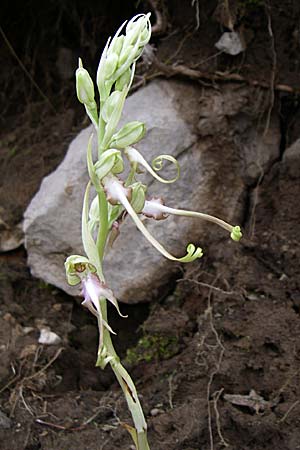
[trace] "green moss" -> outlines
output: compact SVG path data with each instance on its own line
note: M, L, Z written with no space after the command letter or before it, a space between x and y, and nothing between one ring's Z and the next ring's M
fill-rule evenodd
M136 347L127 350L126 358L126 362L131 365L137 364L143 361L147 362L163 360L168 359L175 355L178 351L179 347L178 338L174 336L165 336L156 334L152 335L148 334L143 336L137 343Z

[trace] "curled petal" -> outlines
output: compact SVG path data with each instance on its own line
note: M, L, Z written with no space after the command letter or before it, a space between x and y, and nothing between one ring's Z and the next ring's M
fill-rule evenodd
M153 159L152 164L152 169L156 171L160 171L163 167L164 163L164 159L174 164L176 168L177 172L176 177L170 180L165 180L164 183L171 183L175 182L179 179L180 175L180 167L178 162L175 158L170 155L168 155L162 154Z
M139 164L145 168L154 178L163 183L167 184L175 182L179 178L180 174L180 168L178 163L176 159L169 155L160 155L155 158L152 162L152 168L149 164L144 158L137 150L132 147L128 147L124 150L126 155L131 164ZM167 180L159 176L156 172L162 169L164 160L167 160L175 164L177 172L176 177L172 178L174 179Z
M242 235L241 230L239 226L236 226L232 228L231 236L230 234L232 240L237 241L239 241L242 237Z

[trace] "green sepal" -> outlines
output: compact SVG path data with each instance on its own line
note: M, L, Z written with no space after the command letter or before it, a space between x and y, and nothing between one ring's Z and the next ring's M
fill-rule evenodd
M133 121L126 124L116 133L112 137L110 145L115 148L122 149L126 147L130 146L141 140L144 136L146 131L145 124L141 122L137 121Z
M240 240L242 237L242 233L240 227L241 226L235 226L234 228L233 226L230 236L233 241L240 241Z
M92 273L96 272L96 269L90 262L86 257L79 255L71 255L66 259L65 264L66 275L68 283L73 287L81 282L81 278L87 271Z

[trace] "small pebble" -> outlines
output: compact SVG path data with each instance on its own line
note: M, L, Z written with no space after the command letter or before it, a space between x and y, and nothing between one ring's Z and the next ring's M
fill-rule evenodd
M40 334L38 341L40 344L51 345L57 345L61 342L61 338L55 333L51 331L48 329L41 329Z
M153 408L150 412L150 415L154 417L162 413L163 411L157 408Z

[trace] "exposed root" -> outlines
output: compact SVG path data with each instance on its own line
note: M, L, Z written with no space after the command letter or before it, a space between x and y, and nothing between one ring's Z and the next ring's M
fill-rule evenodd
M213 396L213 404L215 415L217 430L220 440L220 444L224 446L225 447L229 447L229 446L228 442L224 439L221 427L219 410L218 409L218 401L220 397L224 390L224 388L222 388L218 391L214 392Z
M152 27L152 35L161 35L165 33L167 29L168 25L166 7L165 5L159 6L160 0L148 0L154 12L156 18L156 22Z
M284 415L279 421L281 423L285 421L290 413L300 402L300 400L298 400L294 402L287 411Z
M179 64L177 65L168 65L162 62L155 58L154 64L158 70L162 73L168 78L175 76L182 76L194 80L198 81L223 82L227 82L244 83L254 87L258 87L264 89L270 89L270 84L266 82L262 81L248 79L240 74L234 73L229 73L217 71L211 73L207 72L203 72L198 70L193 69L187 66ZM276 91L294 94L300 94L300 88L294 88L288 85L282 84L274 84L274 88L273 91Z
M194 7L195 5L196 15L195 13L196 17L196 28L194 29L198 30L200 27L200 15L199 4L199 0L192 0L192 7Z
M209 372L210 368L210 362L207 358L212 359L212 368L210 373L206 391L208 422L208 427L210 446L210 450L214 450L213 418L214 418L221 445L228 447L229 445L223 435L218 407L218 402L223 391L223 388L213 393L211 392L213 383L216 375L221 371L221 367L225 351L225 348L221 341L220 337L214 325L212 304L211 303L211 299L214 285L212 285L209 291L207 303L207 307L204 314L204 319L209 328L204 333L199 344L199 348L195 363ZM214 342L213 344L207 342L213 338Z
M271 74L270 79L270 92L269 107L268 109L266 122L264 132L265 136L269 128L270 123L271 115L273 109L275 98L275 78L277 66L277 56L275 48L275 43L274 36L272 28L272 24L270 12L270 6L268 3L265 7L268 23L268 30L271 42L272 64Z
M255 187L253 190L253 197L249 221L250 226L249 227L249 236L250 240L253 239L255 233L256 215L255 213L258 201L259 192L260 186L264 177L264 173L262 168L259 163L258 167L259 167L261 172Z

